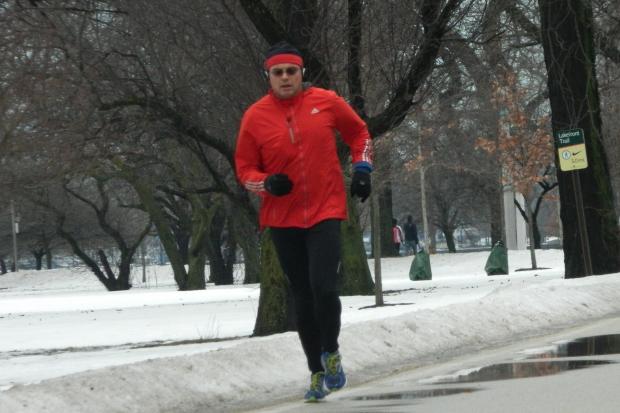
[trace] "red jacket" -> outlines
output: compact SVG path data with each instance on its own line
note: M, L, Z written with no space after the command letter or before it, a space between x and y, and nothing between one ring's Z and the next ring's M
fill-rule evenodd
M262 197L259 219L261 227L291 227L308 228L326 219L347 219L345 186L338 156L334 130L338 130L344 141L350 147L354 166L371 169L371 143L369 134L365 123L344 100L335 93L321 88L309 87L290 99L279 99L271 92L252 105L243 116L237 142L235 157L237 177L243 186L250 187L255 183L262 182L271 174L282 173L287 175L293 183L292 193L279 197L274 196L263 190L258 193Z

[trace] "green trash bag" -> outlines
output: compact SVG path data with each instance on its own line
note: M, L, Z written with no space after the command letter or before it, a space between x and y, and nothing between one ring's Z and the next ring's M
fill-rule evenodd
M489 276L494 275L504 275L508 274L508 261L507 250L502 241L498 241L492 249L490 254L485 265L485 271Z
M430 262L430 258L428 254L424 249L420 249L415 256L412 262L410 269L409 276L410 280L414 281L419 280L432 280L432 275Z

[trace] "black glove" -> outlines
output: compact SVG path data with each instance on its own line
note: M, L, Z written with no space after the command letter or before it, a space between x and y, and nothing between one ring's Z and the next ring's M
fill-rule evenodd
M264 183L265 190L271 194L275 196L282 196L287 194L291 192L293 184L286 174L275 174L267 177Z
M358 196L363 203L369 196L371 192L371 181L369 172L357 170L353 175L350 190L351 196Z

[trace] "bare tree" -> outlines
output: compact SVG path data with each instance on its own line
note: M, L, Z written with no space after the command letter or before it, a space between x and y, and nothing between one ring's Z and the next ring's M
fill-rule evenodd
M611 185L602 128L594 49L594 36L592 10L590 2L570 0L539 0L541 19L542 42L545 53L553 128L556 133L566 129L580 128L584 131L589 167L572 173L572 179L558 168L558 178L562 208L562 220L564 232L565 276L569 278L589 275L588 262L584 258L588 246L591 253L591 269L595 275L620 271L620 230L618 224L618 216L614 208L614 195ZM585 224L588 234L585 240L580 236L577 225L579 212L575 198L576 185L580 185L583 192L583 204L585 211Z
M125 203L131 203L131 190L120 182L102 176L90 177L78 177L66 181L63 185L64 192L53 194L46 190L41 190L29 195L31 201L44 208L54 215L56 233L69 244L74 254L82 260L109 291L124 290L131 288L130 278L132 259L138 247L151 228L151 223L142 211L126 206ZM114 271L110 255L107 251L112 246L112 252L118 252L117 271ZM98 228L97 232L93 231L94 227Z
M232 137L240 111L239 103L249 99L243 95L253 88L232 88L230 76L219 69L221 52L234 60L234 29L215 6L188 1L180 7L163 2L157 7L152 7L152 2L127 2L119 1L66 3L61 7L44 1L35 3L15 2L14 7L27 33L45 33L40 40L45 49L55 52L65 67L64 76L57 81L65 87L64 93L59 93L60 108L69 111L77 109L66 90L73 86L83 97L79 104L90 110L90 122L85 125L72 125L71 129L90 137L87 146L93 153L93 162L107 164L116 174L134 183L139 181L141 199L153 199L148 211L171 210L170 200L189 206L191 229L183 225L169 225L166 230L178 229L170 242L164 242L169 256L178 255L171 251L179 248L180 258L173 266L180 288L203 288L204 281L188 282L183 265L189 254L198 259L190 264L191 278L198 280L204 272L206 226L200 224L205 218L204 208L209 201L207 194L222 193L246 216L256 215L255 207L237 185L232 174ZM175 177L155 183L152 179L136 179L135 169L158 163L165 163L165 169ZM244 237L243 249L247 264L258 263L256 244L250 244L255 237ZM171 160L168 153L155 153L150 145L167 148L181 145L184 153ZM183 235L182 228L192 244L178 242ZM238 98L233 97L230 90L239 90ZM174 216L165 212L158 215L164 218ZM247 273L251 276L256 271L250 267Z

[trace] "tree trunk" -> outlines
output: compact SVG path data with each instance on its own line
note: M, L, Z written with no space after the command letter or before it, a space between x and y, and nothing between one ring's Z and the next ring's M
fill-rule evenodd
M99 249L98 251L98 255L105 272L103 283L109 291L123 291L131 288L131 284L129 282L131 260L134 252L130 250L121 250L121 257L118 269L118 276L115 276L108 259L107 256L103 250Z
M39 271L42 269L42 263L44 254L45 256L45 251L43 250L36 250L31 252L34 255L35 259L36 270Z
M295 330L295 325L293 311L292 294L290 290L288 281L280 266L276 252L275 247L272 243L269 230L264 230L261 240L261 268L260 272L262 276L258 309L253 335L257 336L261 336Z
M234 221L233 225L238 235L236 237L243 252L244 274L244 284L259 283L260 267L260 243L257 223L249 217L243 212L234 214L238 219Z
M51 249L47 249L45 253L46 257L46 266L48 270L53 268L53 264L52 259L53 257Z
M229 278L225 281L229 284L233 284L235 280L234 279L234 265L237 261L237 250L238 246L236 234L234 230L234 225L232 221L232 217L230 215L227 217L226 224L228 237L226 241L226 247L223 252L224 264L227 273Z
M538 208L533 212L530 207L529 213L531 217L531 219L526 211L519 203L516 199L514 201L521 215L528 226L528 235L530 238L530 243L533 235L534 245L535 249L541 249L541 237L540 230L539 226L537 222L537 217L539 210ZM532 234L530 234L530 219L531 221L531 228ZM526 208L529 205L525 205ZM545 195L540 195L541 197ZM540 197L539 200L540 203Z
M443 231L445 237L449 253L456 253L456 249L454 237L454 231L446 230Z
M214 211L211 221L210 219L207 240L207 254L209 258L210 275L209 280L217 285L229 285L233 284L233 276L231 267L227 267L225 258L222 252L222 234L226 221L226 217L222 208L218 206L216 211ZM233 235L229 234L229 238Z
M349 219L341 223L341 276L342 282L341 291L341 295L368 295L373 293L374 289L374 285L368 265L368 261L364 247L362 235L359 223L359 217L355 205L358 200L348 197L347 201L348 213Z
M429 232L428 236L429 236L427 243L426 250L429 254L435 254L436 252L436 236L435 238L436 232L436 226L430 222L429 227Z
M173 230L174 236L179 253L184 264L189 264L189 248L190 240L191 236L182 229L178 227L172 226Z
M524 205L527 217L527 224L528 234L530 242L529 245L532 269L537 269L537 265L535 252L534 231L534 226L535 220L531 209L530 202L528 197L524 195Z
M117 290L127 290L131 288L130 278L131 272L131 263L133 256L135 252L135 249L129 249L125 251L121 251L121 260L118 269L118 275L116 279Z
M539 226L537 222L537 216L538 215L533 212L532 213L532 234L534 241L534 248L537 249L541 249L541 235Z
M187 279L184 290L195 290L204 289L206 285L205 274L206 254L209 229L212 221L209 215L216 212L219 207L213 206L207 210L198 196L190 196L191 208L191 234L188 252L188 262Z
M556 152L556 161L561 203L561 215L564 239L563 246L565 261L565 278L583 277L586 272L577 223L577 211L573 185L570 174L577 174L582 189L586 224L594 274L616 273L620 271L620 232L613 202L613 195L601 127L600 106L596 76L591 3L578 0L539 0L542 39L548 76L548 84L554 133L566 129L581 128L584 132L589 168L571 172L561 172Z
M205 253L190 253L188 256L187 282L184 290L198 290L205 289L206 285L205 267L207 259Z
M184 265L183 258L180 252L173 233L172 229L164 212L156 200L152 189L130 176L126 176L127 181L130 182L138 194L142 204L152 220L173 270L175 282L180 290L187 290L187 279L188 275Z
M501 186L498 182L498 185L492 189L489 189L488 196L488 203L490 210L490 214L491 220L490 225L491 245L495 245L498 241L503 240L503 227L502 223L503 219L503 211L501 198L503 195L500 190Z
M385 182L382 186L379 194L381 235L381 252L383 257L393 257L397 256L393 243L392 234L392 221L393 217L392 198L392 193L391 182Z

